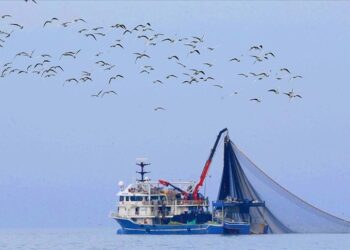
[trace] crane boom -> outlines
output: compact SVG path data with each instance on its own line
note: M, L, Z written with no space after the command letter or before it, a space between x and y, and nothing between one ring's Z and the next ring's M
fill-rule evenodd
M220 139L223 133L227 131L227 128L226 128L222 130L221 130L218 135L214 144L213 148L212 148L208 159L205 164L201 174L199 182L196 185L193 192L193 198L194 200L198 200L198 193L200 188L203 184L208 172L209 168L211 164L212 159L214 155Z
M174 189L178 191L183 195L186 197L184 198L188 198L189 194L185 191L174 185L167 181L161 179L160 178L159 183L165 186L170 186L174 188Z

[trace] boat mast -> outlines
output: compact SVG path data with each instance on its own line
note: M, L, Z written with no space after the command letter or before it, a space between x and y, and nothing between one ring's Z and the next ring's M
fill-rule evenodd
M136 180L140 182L145 182L144 175L148 173L151 173L149 172L144 171L144 167L152 164L148 163L145 163L142 161L138 163L135 164L139 166L140 166L141 170L142 171L136 171L137 174L138 172L141 176L141 179Z

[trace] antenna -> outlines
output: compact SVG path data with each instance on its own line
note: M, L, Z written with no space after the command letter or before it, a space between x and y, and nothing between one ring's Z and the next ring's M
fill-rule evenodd
M144 171L144 167L152 164L148 163L145 163L144 160L146 159L141 159L137 161L136 164L136 165L140 166L141 170L142 171L136 171L137 174L138 172L141 176L141 179L137 179L137 181L141 182L145 182L146 181L144 177L145 173L146 174L151 172L148 172Z

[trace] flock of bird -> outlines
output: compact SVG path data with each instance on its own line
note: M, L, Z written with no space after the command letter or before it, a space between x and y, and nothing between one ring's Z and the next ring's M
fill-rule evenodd
M133 62L137 67L140 76L153 76L158 66L148 62L155 57L150 51L160 46L169 47L176 45L183 50L183 55L175 54L170 54L162 59L170 63L171 70L159 78L159 74L151 80L152 84L161 85L171 81L189 85L196 84L206 84L221 89L225 88L224 84L220 84L210 70L215 67L215 63L211 61L200 61L203 54L209 55L218 48L206 45L204 35L198 36L178 37L177 35L171 36L155 31L153 27L149 22L130 27L125 24L119 23L107 26L89 27L88 22L83 18L78 18L68 21L55 17L42 21L42 29L45 30L51 27L66 29L73 27L70 31L81 37L98 43L101 39L111 35L113 31L118 31L119 38L114 40L108 47L94 52L94 66L107 76L105 87L90 95L94 98L102 98L106 96L118 95L118 91L114 87L113 82L127 79L127 76L119 72L119 68L114 63L102 58L107 50L116 50L125 51L128 45L126 41L131 39L139 41L144 45L139 51L130 53ZM33 74L45 78L53 78L57 77L65 72L65 58L78 59L83 50L79 49L61 52L58 57L48 53L37 53L36 49L29 51L21 51L15 54L13 59L0 65L0 79L15 75ZM238 80L242 78L257 81L269 80L277 82L283 80L290 82L303 78L303 76L294 74L287 67L281 67L274 71L270 70L263 72L243 72L236 74ZM252 66L267 61L273 60L276 56L274 52L265 50L263 45L259 44L248 47L246 53L238 57L227 58L226 64L240 64L243 60L250 61ZM15 22L10 14L1 14L0 19L0 49L6 49L6 45L16 33L25 29L24 25ZM84 70L78 76L63 78L63 85L72 83L76 84L95 81L92 70ZM303 97L292 89L281 93L291 100L297 98L301 99ZM27 58L31 62L23 68L15 66L17 58ZM265 91L274 95L280 94L280 89L272 88ZM250 97L250 101L259 103L263 100L258 97ZM166 110L166 108L160 106L153 109L156 111ZM187 62L191 57L195 58L195 65ZM239 91L234 91L231 95L238 95ZM156 62L163 64L156 57Z

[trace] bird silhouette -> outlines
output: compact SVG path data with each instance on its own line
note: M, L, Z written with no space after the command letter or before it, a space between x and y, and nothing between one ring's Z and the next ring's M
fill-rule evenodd
M262 101L258 98L251 98L250 101L254 101L260 103Z

